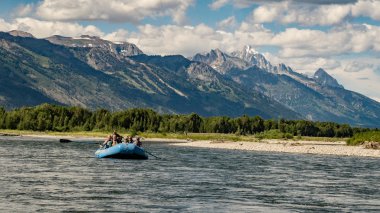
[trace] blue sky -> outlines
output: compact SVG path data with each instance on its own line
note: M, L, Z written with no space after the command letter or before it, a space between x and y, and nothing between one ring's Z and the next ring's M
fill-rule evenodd
M311 74L320 67L326 70L348 89L360 92L380 102L380 1L372 0L227 0L74 0L67 1L57 0L0 0L0 31L21 30L29 32L37 37L42 38L57 34L74 37L83 34L90 34L114 41L127 41L137 44L146 54L181 54L188 56L218 48L227 52L241 49L245 45L250 45L266 56L273 64L284 63L299 72Z

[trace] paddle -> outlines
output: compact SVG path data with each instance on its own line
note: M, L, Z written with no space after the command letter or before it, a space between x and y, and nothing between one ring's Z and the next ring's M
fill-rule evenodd
M161 158L156 156L145 149L144 149L146 153L147 153L152 156L158 159L163 159Z

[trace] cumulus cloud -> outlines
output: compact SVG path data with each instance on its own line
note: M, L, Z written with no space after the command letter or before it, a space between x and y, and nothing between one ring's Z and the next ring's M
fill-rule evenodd
M356 91L361 93L376 100L380 100L380 85L378 82L380 82L380 76L376 72L377 67L380 67L380 62L375 59L375 57L370 56L368 57L357 57L354 62L350 59L340 59L341 66L331 70L330 71L338 80L341 83L349 90ZM344 70L348 68L353 68L354 72L347 72Z
M229 0L214 0L213 3L210 4L209 7L214 10L216 10L224 6L224 5L228 4Z
M380 9L379 11L380 5L380 1L374 0L362 0L355 4L352 8L352 15L356 17L360 16L364 16L369 17L375 20L380 20Z
M231 52L245 45L250 44L254 46L261 43L266 42L268 43L273 35L272 32L266 29L261 25L249 25L243 24L236 30L232 32L221 30L217 30L204 24L200 24L195 26L187 26L169 25L155 26L147 24L138 27L138 32L132 32L129 36L128 41L134 43L143 48L145 52L153 54L161 54L165 55L178 54L189 56L199 52L203 52L218 48L228 52Z
M158 27L151 25L144 25L139 27L139 32L131 33L128 41L142 47L145 52L152 54L172 55L173 54L182 54L189 56L200 51L207 51L211 49L223 47L222 43L228 36L232 42L233 37L230 33L222 32L218 32L211 28L203 24L200 24L196 26L186 26L166 25Z
M52 35L76 36L88 34L89 35L102 36L105 34L101 30L94 26L93 25L83 26L77 23L73 23L53 21L43 21L31 18L17 18L11 22L7 22L0 18L0 30L5 31L18 30L28 32L32 34L36 37L41 38L48 37Z
M155 17L170 16L176 24L183 23L186 19L185 15L187 9L193 2L193 0L184 0L180 1L176 0L112 0L105 1L101 0L72 0L68 1L54 0L43 0L34 8L36 16L44 20L65 21L96 20L101 20L113 22L124 22L137 23L147 17ZM25 10L33 5L28 4L24 6Z
M283 58L320 57L328 57L350 53L360 53L368 51L380 52L380 27L378 26L363 24L347 24L339 27L335 27L328 31L292 28L288 28L281 32L275 33L267 29L260 24L254 24L243 22L237 29L231 32L222 30L217 30L203 24L192 26L162 25L163 26L144 25L140 26L138 32L129 33L129 41L134 42L138 45L143 46L148 52L158 54L181 54L190 55L216 48L220 48L229 51L247 44L255 46L273 46L279 49L278 55Z
M295 23L312 26L313 25L334 25L339 24L350 18L362 16L369 17L375 20L380 20L380 11L373 8L380 8L380 1L368 0L362 0L349 4L327 4L317 5L309 3L304 3L298 4L294 1L285 1L263 4L253 10L251 17L251 21L255 23L263 23L274 22L274 21L285 24Z
M225 30L234 29L236 27L237 23L236 18L233 16L231 16L217 23L218 28Z
M326 32L318 30L301 29L293 28L289 28L284 31L274 35L269 44L279 46L281 47L280 54L284 57L320 56L330 56L348 53L358 53L368 51L380 51L380 27L369 25L359 25L348 24L343 26L335 28Z
M9 23L5 21L6 20L0 18L0 31L8 31L12 30L12 24Z
M258 47L263 46L272 46L279 50L278 56L282 58L321 57L328 57L350 53L360 53L368 51L380 52L380 27L366 24L348 24L333 28L328 31L292 28L288 28L280 32L273 32L262 25L244 22L237 28L233 31L226 31L220 28L219 30L212 28L204 24L193 26L165 25L160 26L146 25L139 26L137 32L128 32L122 29L116 30L115 32L105 33L93 25L84 26L77 23L54 21L43 21L31 18L18 18L9 23L0 18L0 30L7 31L16 29L31 33L37 37L45 37L57 34L68 36L76 36L84 34L96 35L114 41L123 41L127 40L140 46L149 53L154 54L183 54L189 56L195 53L217 48L223 49L227 51L233 51L247 44ZM233 17L230 17L222 22L227 26L235 22Z
M358 61L351 61L347 63L344 69L345 72L360 72L369 69L373 69L374 67L374 65L369 63L365 63Z
M356 0L214 0L209 6L210 8L215 10L220 8L228 4L232 4L234 7L241 8L246 8L256 4L283 2L287 2L291 1L295 3L320 4L318 5L329 4L342 4L355 3L358 1Z
M129 33L128 31L123 29L119 29L119 30L112 32L104 36L103 38L106 40L117 42L122 42L126 41L127 37L128 37Z

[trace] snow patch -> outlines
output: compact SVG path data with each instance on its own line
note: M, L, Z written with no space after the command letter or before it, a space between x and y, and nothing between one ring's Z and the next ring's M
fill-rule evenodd
M93 40L91 38L87 37L74 37L71 39L78 40Z
M246 45L245 48L245 52L251 54L256 55L254 54L259 54L259 52L257 51L249 45Z
M162 80L162 79L158 77L158 80L169 88L173 90L174 92L183 97L188 98L187 95L186 95L182 92L177 89L176 89L167 83Z

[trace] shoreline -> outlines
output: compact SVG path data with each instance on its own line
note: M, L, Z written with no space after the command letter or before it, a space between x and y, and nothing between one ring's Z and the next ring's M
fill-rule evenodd
M380 158L380 149L368 149L361 145L359 146L349 146L343 141L332 142L326 141L298 140L265 139L261 140L260 142L248 141L240 141L236 142L230 141L200 140L195 141L183 139L161 138L148 138L142 137L142 142L163 143L169 143L174 146L203 148L216 149L226 149L235 150L254 151L287 153L310 154L330 155L343 156L374 157ZM93 140L100 141L104 140L104 137L80 135L57 135L35 134L10 134L8 135L0 135L3 138L17 138L19 137L24 139L31 138L54 140L58 140L62 138L72 140L89 141Z
M220 141L196 141L184 143L176 143L171 145L177 146L188 147L204 148L215 149L225 149L236 150L253 151L270 152L287 153L310 154L345 156L372 157L380 158L380 149L367 149L362 146L349 146L343 141L338 142L316 141L307 141L297 140L293 141L285 140L269 139L265 139L260 142L242 142Z

